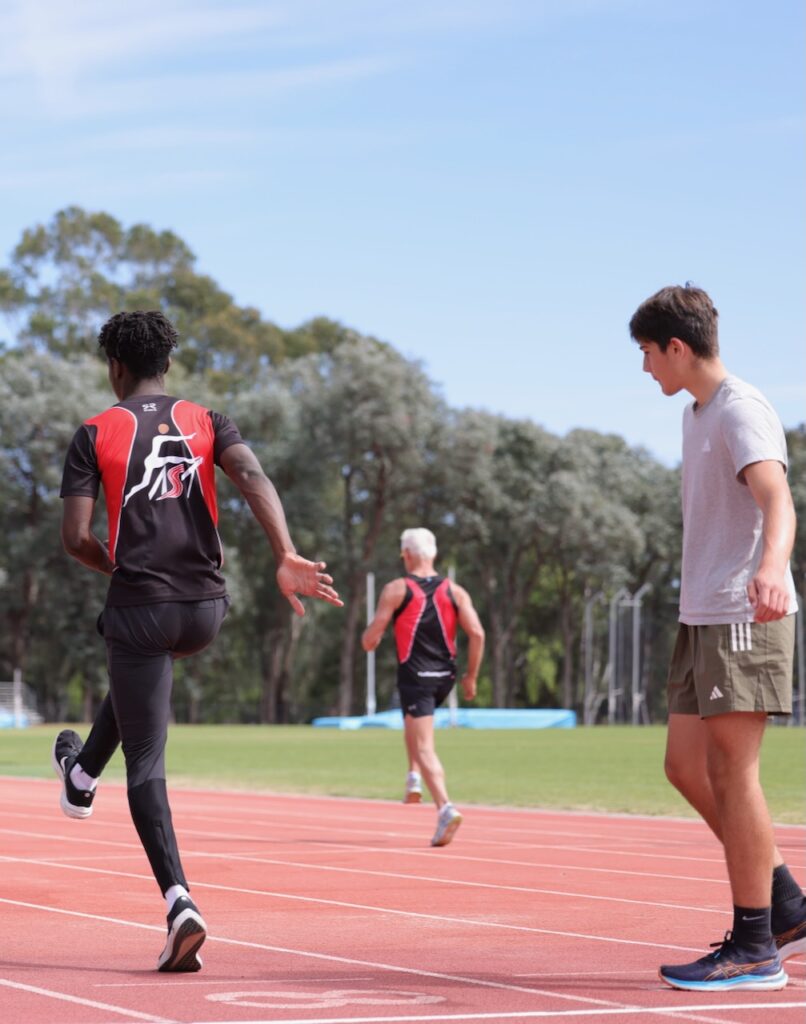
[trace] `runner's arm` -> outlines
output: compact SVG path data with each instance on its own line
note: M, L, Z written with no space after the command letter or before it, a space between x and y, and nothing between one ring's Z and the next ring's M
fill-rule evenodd
M458 622L468 637L468 649L467 666L461 681L465 699L472 700L476 697L477 678L483 655L485 640L485 632L468 592L453 582L451 588L458 610Z
M373 651L377 648L395 612L400 606L405 595L406 587L404 579L397 579L387 584L382 590L374 618L362 635L362 645L364 650L368 652Z
M757 571L747 588L749 599L755 611L755 622L775 621L788 613L789 594L786 582L786 574L794 542L796 518L792 497L783 467L779 461L766 460L746 466L743 471L744 478L763 516L762 538L763 542L762 555Z
M275 488L263 470L257 458L247 444L237 443L225 448L219 459L222 468L241 493L266 534L278 565L276 576L278 587L298 615L304 615L304 608L296 594L311 596L340 607L344 605L332 585L332 577L324 572L327 563L310 561L297 554L289 532L282 504Z
M115 566L109 557L106 546L92 532L91 526L96 499L86 496L69 495L64 497L61 537L64 548L69 555L91 569L111 576Z

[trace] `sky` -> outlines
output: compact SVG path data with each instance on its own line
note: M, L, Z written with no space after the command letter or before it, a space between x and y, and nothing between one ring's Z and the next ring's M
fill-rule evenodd
M407 357L419 360L450 404L528 418L561 435L578 426L621 435L671 465L679 461L683 395L665 399L642 367L626 326L637 304L663 285L691 281L707 289L719 310L722 354L730 371L754 383L770 398L787 427L806 420L804 148L804 5L798 0L379 0L5 0L0 9L0 263L5 263L23 231L71 204L178 233L197 256L197 267L242 303L287 328L321 314L389 342Z

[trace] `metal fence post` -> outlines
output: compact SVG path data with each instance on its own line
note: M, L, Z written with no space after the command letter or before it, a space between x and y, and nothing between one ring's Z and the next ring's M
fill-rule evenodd
M374 715L377 707L376 700L375 655L375 651L368 651L367 657L366 715ZM367 624L368 626L374 617L375 601L375 577L374 572L367 572L366 582Z
M617 690L616 683L616 673L618 658L618 616L619 604L625 597L629 599L629 591L622 586L612 597L609 603L609 636L607 674L608 678L608 724L614 724L615 720Z
M641 704L646 700L641 687L640 662L641 605L644 596L651 588L651 584L646 581L633 596L631 601L632 609L632 681L631 692L632 712L631 719L633 725L639 724Z

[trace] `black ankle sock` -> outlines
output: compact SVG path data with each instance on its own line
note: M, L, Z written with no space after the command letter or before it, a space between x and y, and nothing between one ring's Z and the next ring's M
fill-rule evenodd
M761 908L748 908L734 905L734 917L732 935L733 941L739 946L758 945L765 945L771 943L772 939L771 924L771 910L769 906Z
M772 887L772 905L788 902L797 898L803 898L802 890L790 872L786 864L782 864L773 870Z

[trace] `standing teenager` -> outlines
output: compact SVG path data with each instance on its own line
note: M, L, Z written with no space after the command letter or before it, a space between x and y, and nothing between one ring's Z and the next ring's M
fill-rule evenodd
M669 396L686 390L694 400L684 411L682 473L683 546L678 636L668 675L669 718L666 760L666 776L701 815L723 844L733 901L733 927L711 953L690 964L660 967L660 978L673 987L692 990L779 989L788 983L782 961L806 950L806 901L775 845L771 821L759 779L759 759L767 716L791 714L796 598L789 562L795 535L795 512L787 480L787 453L783 428L771 405L757 389L730 374L720 359L716 310L709 296L699 288L674 286L661 289L641 305L630 320L630 332L643 354L643 367Z

